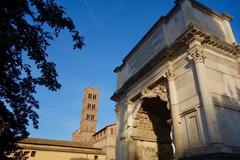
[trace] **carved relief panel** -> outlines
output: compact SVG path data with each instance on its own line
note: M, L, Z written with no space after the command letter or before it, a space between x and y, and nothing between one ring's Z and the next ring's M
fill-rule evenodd
M133 137L137 139L151 141L156 142L157 140L157 136L155 132L154 131L153 121L155 122L154 125L159 124L160 126L159 118L157 114L148 112L144 109L143 108L142 104L144 100L142 99L147 98L154 98L159 97L161 101L167 102L168 100L167 91L166 86L164 86L159 84L152 88L153 89L145 88L141 93L141 95L138 101L139 101L138 105L138 109L137 113L134 114L133 123ZM162 107L160 106L159 106L157 107Z
M156 148L148 147L140 145L140 146L137 147L136 160L158 160L157 150Z
M135 118L134 119L134 137L138 139L145 140L156 141L156 136L153 130L153 126L151 120L150 121L149 117L146 112L142 110L142 108L141 107L137 114Z

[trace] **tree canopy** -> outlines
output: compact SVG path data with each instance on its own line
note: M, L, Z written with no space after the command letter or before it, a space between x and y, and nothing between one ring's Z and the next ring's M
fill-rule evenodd
M23 152L19 152L16 142L24 138L28 137L29 133L27 127L31 121L35 129L38 128L38 118L37 110L39 107L39 102L35 99L34 95L36 92L36 86L40 85L48 88L49 90L54 91L58 90L61 86L57 79L58 76L55 63L48 60L47 48L50 44L50 41L58 37L60 32L66 28L71 34L74 42L73 47L75 49L81 49L84 45L83 38L75 26L71 18L66 15L63 7L59 5L53 0L1 0L0 3L0 159L19 159L24 156ZM33 74L33 68L37 68L40 74L37 76ZM14 152L16 156L10 157L8 156Z

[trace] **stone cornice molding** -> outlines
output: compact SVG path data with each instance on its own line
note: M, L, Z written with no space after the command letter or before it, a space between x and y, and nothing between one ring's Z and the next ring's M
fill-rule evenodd
M130 137L134 140L146 141L151 142L156 142L156 139L152 138L144 138L138 135L133 135Z
M176 40L177 42L181 42L185 44L188 44L195 40L197 40L201 42L205 40L206 39L208 39L212 36L202 29L196 25L192 24L191 24L187 26L185 30Z
M205 60L206 56L202 50L198 48L196 48L190 51L188 51L188 59L191 60L192 60L196 63L204 63L204 58Z
M203 46L207 46L212 48L216 48L225 52L222 53L230 57L236 58L234 57L238 54L240 54L240 48L238 45L234 44L230 44L217 38L213 36L203 29L194 24L190 24L180 37L176 39L177 42L181 42L188 45L195 40L199 41L202 45Z
M143 89L143 91L141 93L142 97L141 95L141 99L146 98L151 98L158 97L163 101L167 102L168 100L167 94L167 90L164 86L160 85L158 85L152 89L147 88Z
M240 54L240 49L236 44L232 44L232 45L227 43L223 41L221 41L213 37L208 38L210 39L204 39L204 41L202 41L202 45L212 48L217 49L223 51L222 53L221 51L221 53L230 57L235 58L236 56L236 55Z

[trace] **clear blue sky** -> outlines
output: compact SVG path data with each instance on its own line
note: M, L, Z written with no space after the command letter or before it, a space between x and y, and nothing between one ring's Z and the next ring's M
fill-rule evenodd
M121 64L121 61L140 39L145 34L161 15L165 15L173 6L174 0L57 0L65 8L67 13L73 20L85 39L86 46L81 51L72 49L72 43L70 35L66 32L62 33L60 38L52 42L49 48L49 59L56 63L59 76L59 80L62 85L61 91L55 92L51 92L42 87L38 88L37 98L40 102L40 110L38 111L40 118L40 126L38 130L29 127L31 137L68 140L71 140L71 134L79 127L80 121L80 115L83 89L88 86L93 86L100 89L100 95L98 121L97 130L116 121L116 116L114 111L115 103L109 99L115 90L116 80L113 70L117 65ZM240 0L198 0L211 8L219 12L226 12L235 17L232 23L233 30L239 43L240 37Z

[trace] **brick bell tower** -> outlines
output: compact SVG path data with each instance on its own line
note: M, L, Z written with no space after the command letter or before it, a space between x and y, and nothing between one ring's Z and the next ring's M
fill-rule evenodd
M92 143L93 141L92 135L96 132L97 116L98 109L98 105L99 89L90 87L88 87L84 89L83 95L82 108L81 115L80 128L73 133L72 136L72 140L77 142Z

